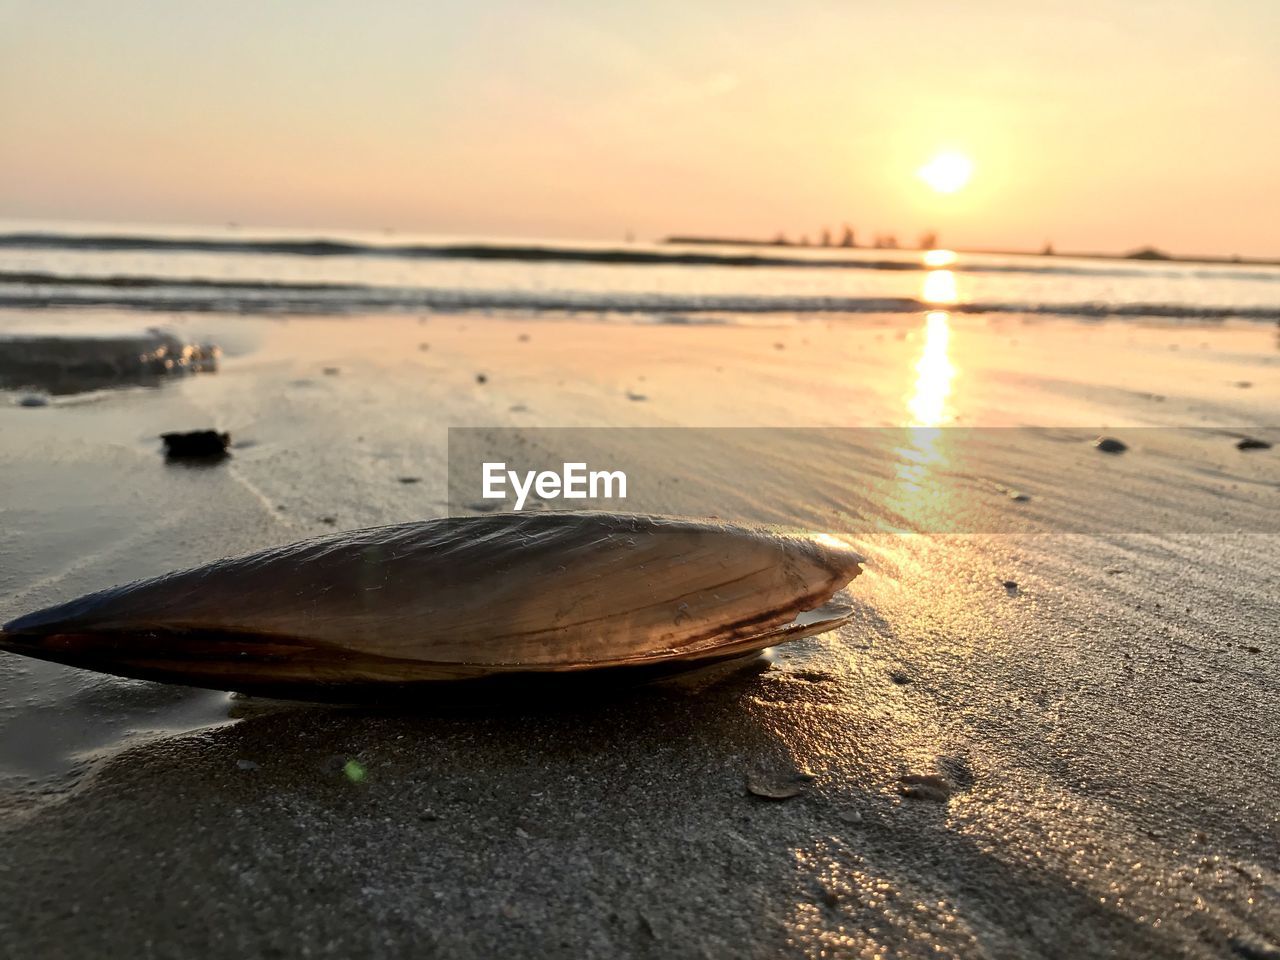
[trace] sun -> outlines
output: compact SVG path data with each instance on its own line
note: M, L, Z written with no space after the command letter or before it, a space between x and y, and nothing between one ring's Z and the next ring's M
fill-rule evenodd
M917 171L919 177L931 188L938 193L949 194L959 191L969 182L973 171L973 164L967 156L953 151L945 151L937 154Z

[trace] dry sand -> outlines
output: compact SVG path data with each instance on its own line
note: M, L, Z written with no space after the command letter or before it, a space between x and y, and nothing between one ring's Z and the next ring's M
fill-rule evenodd
M861 614L850 627L782 648L757 670L567 704L534 702L409 712L275 704L104 677L0 655L0 955L23 956L985 956L1280 957L1280 645L1280 538L1273 533L1142 533L1120 522L1109 535L858 537L869 567L850 592ZM443 514L447 426L884 426L934 418L974 426L1021 424L1120 431L1146 425L1210 428L1173 451L1130 450L1124 477L1139 503L1173 495L1191 516L1218 509L1223 490L1247 489L1252 509L1275 502L1280 449L1240 455L1223 429L1266 426L1280 407L1280 360L1274 330L1255 326L1176 327L958 318L931 327L917 317L744 326L650 326L462 317L358 320L195 319L186 331L226 347L222 370L154 388L59 398L47 408L0 407L0 620L103 586L335 529ZM229 428L237 444L230 461L204 469L164 465L156 436L167 429ZM782 521L806 522L827 481L816 466L810 486L771 497ZM745 777L787 782L796 771L812 775L791 800L765 801L744 789ZM734 497L755 499L746 461ZM1068 492L1043 478L1035 502Z

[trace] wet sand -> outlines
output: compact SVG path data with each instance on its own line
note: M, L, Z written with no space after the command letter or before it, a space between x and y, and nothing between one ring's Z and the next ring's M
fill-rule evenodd
M869 566L848 594L860 615L839 632L785 646L754 670L572 703L525 702L417 712L279 704L120 680L0 655L0 942L24 955L203 955L712 956L1272 956L1280 937L1279 719L1280 537L1266 533L1138 534L1121 525L1113 535L858 537ZM196 319L178 332L225 347L221 370L150 388L56 397L46 408L0 407L0 620L106 585L336 529L444 514L447 426L878 426L931 421L981 426L1266 428L1280 405L1280 359L1274 330L1255 325L1153 326L959 318L863 318L857 323L650 326L465 317L358 320ZM210 468L165 465L158 434L212 426L233 433L233 458ZM1275 497L1276 450L1256 450L1244 467L1191 436L1180 459ZM1152 468L1151 501L1177 492L1191 514L1221 506L1191 475ZM775 500L800 523L824 495L821 469L811 485ZM770 802L745 789L746 778L799 784L796 797Z

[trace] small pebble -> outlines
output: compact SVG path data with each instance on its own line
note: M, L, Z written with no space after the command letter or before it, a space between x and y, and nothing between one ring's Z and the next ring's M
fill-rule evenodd
M48 406L50 401L47 396L39 394L26 394L19 398L18 405L22 407L32 408Z
M1239 450L1253 450L1270 449L1273 445L1266 441L1254 438L1245 437L1238 440L1235 447Z
M259 769L259 765L257 762L247 759L238 759L236 762L237 768L243 771L253 771Z
M1094 442L1094 446L1103 453L1116 454L1126 451L1128 448L1126 444L1117 439L1109 437L1098 437Z
M226 456L230 440L230 433L209 429L185 432L170 432L161 435L167 459L172 460L192 459L197 460L217 460Z
M755 796L772 800L785 800L800 795L805 789L807 784L814 779L812 775L794 770L777 772L756 769L748 772L745 777L745 785L748 792Z
M475 377L476 383L482 385L487 383L488 379L487 375L483 373L477 373Z
M905 798L937 802L944 802L950 797L952 790L951 786L945 777L937 774L925 774L923 775L907 775L900 778L899 783L899 791Z

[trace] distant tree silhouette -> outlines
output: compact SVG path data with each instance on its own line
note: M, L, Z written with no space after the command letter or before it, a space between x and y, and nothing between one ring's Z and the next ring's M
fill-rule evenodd
M829 228L824 227L821 232L821 245L824 247L830 247L832 242L832 235Z
M926 250L932 250L938 248L938 237L937 233L933 231L929 231L922 234L919 240L919 249Z
M1040 255L1047 256L1053 256L1055 253L1053 243L1050 241L1046 241Z
M856 246L854 230L848 224L844 224L840 245L842 247L851 248Z
M772 242L774 245L783 246L787 246L791 244L784 232L779 231L775 236Z

